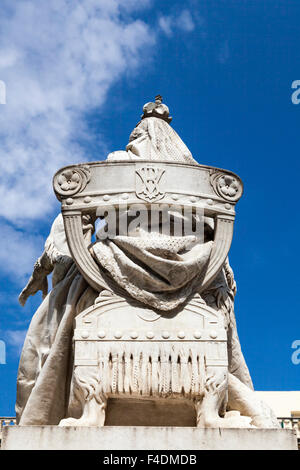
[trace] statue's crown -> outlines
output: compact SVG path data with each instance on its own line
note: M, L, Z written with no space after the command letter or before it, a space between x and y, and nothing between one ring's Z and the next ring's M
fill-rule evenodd
M158 94L155 98L155 102L149 102L144 105L143 110L144 114L141 116L141 120L147 117L154 117L162 119L169 123L170 123L172 119L173 118L169 116L169 107L162 103L162 96Z

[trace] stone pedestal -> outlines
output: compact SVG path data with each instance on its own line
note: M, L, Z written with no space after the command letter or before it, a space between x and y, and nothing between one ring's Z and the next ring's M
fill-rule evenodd
M28 426L6 427L3 431L2 450L9 450L134 450L273 450L297 450L297 440L295 431L282 429L255 429L251 428L237 429L231 429L184 427L149 427L141 426L137 427L121 426L89 427Z

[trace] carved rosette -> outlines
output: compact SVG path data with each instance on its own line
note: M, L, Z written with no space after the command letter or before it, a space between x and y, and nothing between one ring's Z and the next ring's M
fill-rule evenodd
M63 169L57 173L54 177L53 184L55 192L60 198L70 197L77 193L81 192L86 186L90 179L90 172L89 167L86 165L79 167L79 166Z
M211 174L211 183L213 187L215 192L221 197L226 200L233 202L238 201L242 195L243 191L243 186L242 182L238 176L218 171Z

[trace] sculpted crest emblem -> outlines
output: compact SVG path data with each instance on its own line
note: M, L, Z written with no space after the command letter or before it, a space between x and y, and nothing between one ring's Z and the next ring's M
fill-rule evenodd
M156 201L164 197L165 193L162 188L162 177L166 170L160 166L147 164L136 169L136 193L138 197L142 199L147 201L152 202Z

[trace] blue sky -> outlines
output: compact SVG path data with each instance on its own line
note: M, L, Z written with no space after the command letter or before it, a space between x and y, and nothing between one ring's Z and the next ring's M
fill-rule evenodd
M242 348L257 390L299 390L300 366L292 363L292 342L300 338L299 305L299 156L300 105L291 103L292 82L300 79L300 3L296 0L185 0L90 0L78 1L2 0L0 8L0 79L6 83L6 105L0 105L0 234L0 339L6 343L6 364L0 364L0 415L14 415L15 387L19 355L30 320L41 299L40 293L29 299L24 309L18 305L17 297L32 270L33 263L43 250L43 244L59 206L52 192L52 177L55 171L66 164L105 159L108 152L125 148L131 131L139 119L143 104L161 93L173 116L172 125L187 145L198 162L232 170L244 180L245 192L237 207L237 217L230 259L238 286L235 309Z

